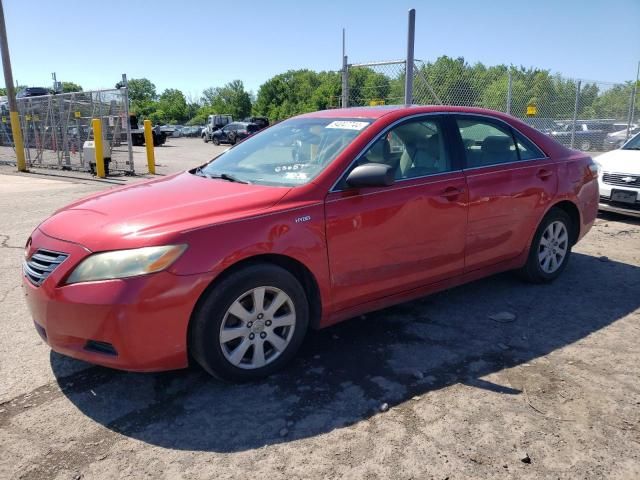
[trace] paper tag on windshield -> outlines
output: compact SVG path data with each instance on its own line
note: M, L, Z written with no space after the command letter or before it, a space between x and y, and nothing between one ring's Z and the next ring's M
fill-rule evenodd
M351 130L355 130L359 131L369 125L369 122L353 121L333 121L324 128L342 129Z
M284 176L285 178L289 179L302 180L306 180L308 177L307 173L301 172L286 172Z

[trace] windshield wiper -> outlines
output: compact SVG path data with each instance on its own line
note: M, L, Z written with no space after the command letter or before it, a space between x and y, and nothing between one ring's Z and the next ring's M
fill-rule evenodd
M249 184L249 181L242 180L235 176L227 173L217 173L211 174L206 172L200 167L198 167L195 172L196 175L201 176L212 179L220 179L232 182L240 183L245 184Z
M225 173L221 173L219 174L211 174L210 173L209 178L217 178L233 182L245 184L249 184L251 182L243 180L242 180L235 176L230 174Z

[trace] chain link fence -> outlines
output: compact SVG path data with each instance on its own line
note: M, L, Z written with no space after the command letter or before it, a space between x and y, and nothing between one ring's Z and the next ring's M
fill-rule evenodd
M120 89L79 92L22 98L18 98L18 110L25 148L25 157L29 168L37 167L70 170L93 171L95 167L95 159L91 144L84 143L93 141L92 119L98 118L102 120L105 163L110 174L134 174L133 154L131 143L131 130L128 118L128 97L126 88ZM0 162L15 164L16 160L8 112L3 105L0 129Z
M470 66L461 59L443 57L434 63L415 61L412 98L414 104L436 104L481 107L508 113L519 118L570 147L590 151L617 148L629 137L640 131L640 103L637 99L639 87L632 82L613 83L572 79L550 74L546 71L501 66L497 67ZM350 64L341 73L347 75L348 95L347 106L366 106L404 103L406 64L404 60ZM331 107L339 107L345 103L343 96L335 96L328 101Z

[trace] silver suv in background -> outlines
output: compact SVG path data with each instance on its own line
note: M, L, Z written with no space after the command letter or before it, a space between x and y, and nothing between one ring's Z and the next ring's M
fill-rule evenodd
M233 122L232 116L228 114L217 114L213 115L208 115L207 122L201 133L201 137L205 143L207 143L212 140L213 133L220 129L228 124Z

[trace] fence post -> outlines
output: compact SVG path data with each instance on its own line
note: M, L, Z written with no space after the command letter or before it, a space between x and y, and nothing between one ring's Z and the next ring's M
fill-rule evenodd
M579 100L581 85L580 79L577 84L575 101L573 117L571 135L571 141L570 148L574 148L575 135L575 131L577 119L579 104Z
M410 9L408 15L408 25L407 50L405 72L405 105L411 105L413 102L413 82L414 60L415 25L415 9Z
M126 135L128 147L129 169L130 174L132 175L135 173L134 166L132 144L132 140L129 110L128 87L128 82L126 74L122 74L122 81L124 86L122 90L122 99L124 106L124 110L126 130Z
M349 100L348 72L348 59L347 55L343 55L342 78L342 99L341 104L342 108L348 108Z
M145 144L147 157L148 169L150 174L155 174L155 167L154 148L152 131L151 120L144 120L144 130Z
M640 62L639 60L637 71L636 80L632 89L632 96L630 100L630 106L628 118L628 122L626 136L625 140L629 140L631 125L633 123L635 111L635 103L637 92L638 84L640 80Z
M509 69L508 74L508 85L507 96L506 109L506 113L510 115L511 114L512 98L512 76L511 69Z
M103 144L102 121L98 118L94 118L92 121L92 126L94 137L94 150L96 165L96 175L100 178L106 178L105 171L103 148Z

